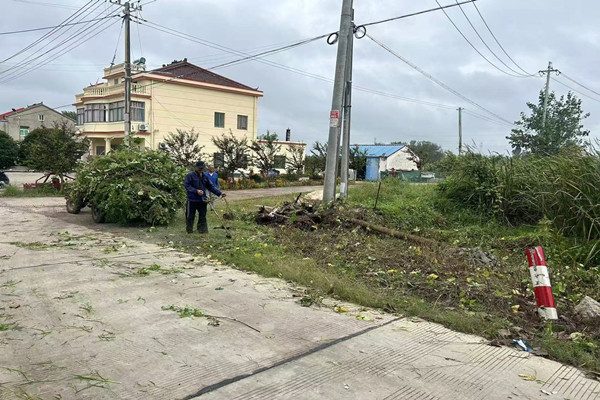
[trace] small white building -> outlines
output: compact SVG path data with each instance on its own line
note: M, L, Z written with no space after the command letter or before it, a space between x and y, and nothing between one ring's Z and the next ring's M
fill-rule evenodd
M366 177L367 180L375 181L379 180L381 172L394 170L400 172L413 171L418 170L418 164L419 158L406 145L354 145L351 147L358 147L361 152L366 152L367 156Z

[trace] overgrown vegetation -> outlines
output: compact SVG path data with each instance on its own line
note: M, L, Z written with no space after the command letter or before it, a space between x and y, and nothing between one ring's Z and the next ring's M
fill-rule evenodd
M69 187L68 196L75 205L87 200L103 214L106 222L126 223L138 221L153 225L168 224L183 206L185 199L185 190L182 184L186 171L173 163L169 156L161 152L123 147L83 165L77 169L77 180Z
M501 218L492 218L480 209L449 200L435 185L414 185L390 179L383 182L377 210L372 210L378 185L365 183L350 190L350 204L339 204L320 215L329 215L314 226L300 229L304 217L299 213L274 226L257 226L255 222L256 204L281 206L283 197L239 202L234 205L233 240L224 240L222 232L215 231L200 243L185 236L182 221L170 228L168 234L173 246L192 253L202 253L242 269L295 282L308 288L301 296L303 305L318 305L320 296L328 296L390 311L419 316L467 333L477 334L509 344L515 339L527 339L530 346L559 360L600 372L600 351L597 346L600 338L600 321L581 320L573 314L573 308L584 295L600 298L600 285L597 266L585 266L585 252L581 252L576 238L563 236L547 218L535 223L512 226ZM546 250L556 299L561 319L549 325L538 318L524 248L541 244ZM351 223L352 217L429 239L423 243L400 240ZM577 341L568 337L575 332ZM156 232L163 238L167 232ZM289 201L296 197L284 196Z
M17 161L19 153L19 149L18 144L5 132L0 130L0 169L4 169L9 168L15 165Z

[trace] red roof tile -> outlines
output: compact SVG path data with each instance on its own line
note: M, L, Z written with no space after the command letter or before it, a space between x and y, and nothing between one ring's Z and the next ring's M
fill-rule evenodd
M193 80L213 84L247 90L257 90L230 79L214 73L202 68L187 62L187 58L181 61L175 61L170 64L154 70L150 71L152 73L185 79Z
M1 114L0 115L0 120L6 119L5 118L5 117L17 112L24 110L26 109L24 108L18 108L20 109L15 109L11 111Z

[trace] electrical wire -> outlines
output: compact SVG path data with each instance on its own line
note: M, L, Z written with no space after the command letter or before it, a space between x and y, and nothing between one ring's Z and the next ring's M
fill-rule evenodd
M527 75L531 75L532 76L536 74L531 74L524 69L517 63L514 60L505 49L500 42L483 16L475 2L473 2L473 4L483 22L493 38L504 53L517 68Z
M105 17L88 20L72 23L65 24L61 25L45 27L22 30L16 31L0 32L0 35L5 35L25 33L44 30L52 29L60 27L82 24L110 18L114 18L114 16L107 16Z
M28 56L23 60L16 65L6 70L1 71L0 74L4 74L12 70L20 69L24 66L38 59L51 52L65 43L75 38L78 33L86 29L88 25L86 24L78 29L75 33L68 37L57 45L53 47L49 50L38 55L37 54L43 51L47 47L64 35L73 28L73 25L66 28L64 31ZM88 11L86 15L82 17L83 19L103 5L99 2L92 10ZM97 21L95 24L99 23Z
M361 26L371 26L384 23L393 21L410 17L441 10L448 8L456 7L457 5L461 5L471 3L473 3L477 0L470 0L468 1L464 1L457 4L452 4L444 6L438 5L440 7L436 8L430 9L417 12L396 17L394 17L378 21L371 22L364 24L359 25Z
M95 0L90 0L85 4L76 12L63 21L49 32L45 34L27 46L11 56L1 61L0 60L0 64L1 64L11 59L16 57L24 52L28 50L42 41L51 36L66 24L77 17L77 15L81 13L85 9L91 5Z
M473 44L460 29L455 23L446 11L442 8L441 10L454 27L468 44L487 62L493 67L499 71L507 75L515 77L524 77L521 75L517 75L506 71L499 67L491 61L475 46ZM438 0L435 0L437 4L441 7L441 6Z
M460 10L467 21L480 40L493 56L503 65L507 68L514 73L523 77L530 77L534 75L530 74L525 75L518 71L517 71L510 66L495 53L481 35L472 22L465 11L462 6L458 5L458 0L455 0Z
M390 48L370 35L371 34L366 34L367 37L394 56L402 61L441 87L467 102L471 104L481 110L487 113L504 122L512 125L512 122L487 109L479 104L458 92L447 85L440 80L436 78L402 56L395 52Z
M61 51L57 54L54 54L32 66L24 71L20 71L14 72L4 77L0 80L0 84L17 79L29 73L34 71L74 49L106 30L119 21L117 20L114 21L107 26L104 26L110 21L106 20L96 22L90 26L84 26L71 37L76 37L76 39L73 43L69 43L67 48ZM52 49L43 54L49 53L51 51L60 47L64 44L69 42L72 39L67 39L57 45ZM80 30L85 30L85 33L79 34ZM103 11L106 12L108 8Z
M590 96L582 92L577 90L570 86L564 83L553 77L551 77L552 80L569 89L572 91L577 93L591 100L598 102L600 102L600 100Z
M561 76L565 78L583 88L599 96L600 96L600 93L594 90L593 90L586 86L578 82L572 78L571 78L563 72L561 72Z
M121 36L123 29L125 21L125 19L123 19L122 22L118 37L115 49L112 60L111 59L109 74L112 72L112 68L114 65L120 42Z

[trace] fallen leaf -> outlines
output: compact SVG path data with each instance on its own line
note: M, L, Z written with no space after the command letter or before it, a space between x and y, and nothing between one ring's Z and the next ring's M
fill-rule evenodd
M536 379L536 377L532 375L520 374L519 373L519 377L523 380L528 381L535 381Z
M513 313L518 313L520 306L521 305L515 305L510 308L512 309Z
M335 306L334 309L335 312L340 313L344 313L348 312L348 309L342 306L342 307Z

